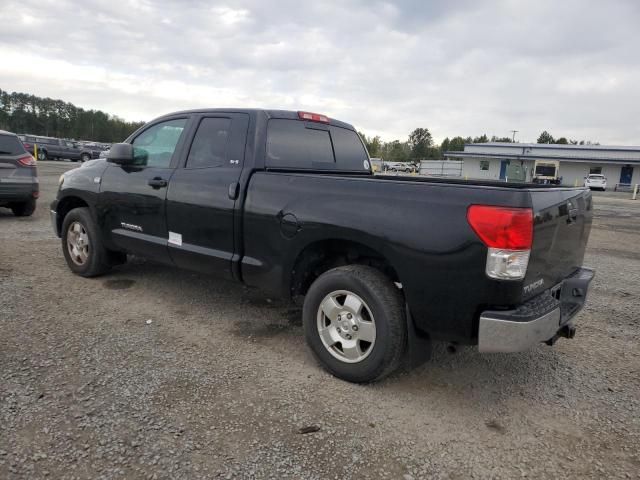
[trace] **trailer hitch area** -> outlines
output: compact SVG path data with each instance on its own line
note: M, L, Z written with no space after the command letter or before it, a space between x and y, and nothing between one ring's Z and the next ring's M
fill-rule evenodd
M572 324L566 324L560 328L556 334L550 339L545 342L547 345L552 346L556 343L559 338L561 337L569 339L574 339L576 332L576 327Z

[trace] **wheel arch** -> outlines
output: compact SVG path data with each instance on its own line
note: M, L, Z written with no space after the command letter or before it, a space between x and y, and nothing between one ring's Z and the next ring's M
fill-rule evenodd
M353 264L367 265L379 270L394 282L401 282L398 272L392 263L382 251L382 249L361 240L357 240L341 238L327 238L316 240L304 246L297 254L291 264L291 269L285 269L289 274L285 281L290 297L295 299L306 294L313 281L325 272L336 267Z
M62 232L62 225L67 214L72 210L76 208L88 207L93 217L93 210L90 206L89 202L81 196L76 194L72 194L59 199L56 206L56 222L57 232Z

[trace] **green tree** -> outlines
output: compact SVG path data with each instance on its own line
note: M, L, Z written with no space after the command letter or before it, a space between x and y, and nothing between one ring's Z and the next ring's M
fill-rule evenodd
M486 134L483 134L483 135L479 137L475 137L473 140L473 143L488 143L489 141L489 140Z
M467 137L466 141L463 137L457 136L451 139L449 143L449 150L452 151L463 151L464 149L465 143L471 143L471 139Z
M554 137L549 133L545 130L540 135L537 140L538 145L539 144L551 144L555 143Z
M557 144L562 144L566 145L570 143L568 141L566 137L561 137L555 140L557 141L553 142Z
M432 135L427 128L417 128L412 132L410 134L407 142L410 149L410 157L415 160L429 157L429 150L433 145Z
M0 128L18 133L23 133L81 140L90 140L104 142L114 142L121 141L142 125L144 122L127 122L119 118L101 111L91 110L87 111L64 101L16 92L9 93L0 89Z
M383 158L388 161L404 162L409 160L411 151L410 148L406 142L400 142L399 140L395 140L390 142L385 143L382 150Z
M491 142L506 143L512 143L512 138L510 137L498 137L494 135L491 138Z

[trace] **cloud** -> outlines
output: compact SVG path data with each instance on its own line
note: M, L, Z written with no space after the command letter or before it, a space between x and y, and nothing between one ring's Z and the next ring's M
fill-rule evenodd
M446 136L492 134L507 136L512 128L519 130L518 139L532 141L545 128L555 135L615 144L639 144L640 128L636 119L639 99L640 69L638 59L640 4L632 0L594 3L508 0L488 2L407 0L394 2L357 0L316 2L243 0L231 2L189 1L70 1L5 0L0 7L0 59L0 88L63 99L87 108L98 108L131 120L148 119L167 112L184 108L226 106L304 109L321 112L351 123L368 134L403 139L417 126L429 127L437 141Z

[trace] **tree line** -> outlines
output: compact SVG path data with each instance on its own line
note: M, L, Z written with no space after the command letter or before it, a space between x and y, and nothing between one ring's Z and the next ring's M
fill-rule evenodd
M486 143L490 142L513 143L513 139L509 137L499 137L494 135L489 137L485 134L476 137L466 136L468 137L456 136L451 138L447 137L439 145L435 143L428 128L417 128L409 134L407 141L394 140L387 142L382 141L381 136L374 136L370 137L361 132L359 134L366 146L371 157L382 158L388 161L400 162L417 161L425 159L430 160L444 159L444 153L448 151L463 151L465 144L474 143ZM598 145L598 142L570 140L564 137L555 138L545 130L538 136L537 143L543 144L563 144Z
M16 92L10 92L0 89L0 129L7 130L13 132L79 140L87 140L110 143L122 141L145 122L128 122L118 117L99 110L86 110L63 100L39 97L34 95Z

